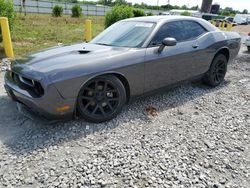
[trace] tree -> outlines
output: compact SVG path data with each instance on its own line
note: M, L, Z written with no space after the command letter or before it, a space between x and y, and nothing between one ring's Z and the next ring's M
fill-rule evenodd
M226 7L225 9L220 9L219 14L225 16L230 16L234 15L239 11L237 11L230 7Z
M245 8L242 12L242 14L248 14L248 10L246 9Z
M186 10L189 8L185 5L184 4L181 8L181 9Z
M114 8L105 15L105 26L108 27L114 23L120 20L127 19L125 18L130 18L134 16L133 12L133 8L128 6L122 5L116 5Z
M115 0L115 5L126 5L127 4L126 0Z
M191 13L187 12L189 11L185 11L180 14L183 16L191 16Z
M15 17L16 15L14 7L13 1L9 0L0 0L0 17L6 17L8 18L10 30L12 31L14 24ZM0 43L1 41L1 28L0 30Z
M194 6L189 9L193 10L198 10L199 8L198 4L197 6Z
M98 3L99 4L105 5L108 6L112 6L113 4L113 0L99 0Z

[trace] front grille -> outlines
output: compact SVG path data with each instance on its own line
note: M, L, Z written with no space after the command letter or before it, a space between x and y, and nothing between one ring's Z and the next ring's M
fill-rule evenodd
M41 82L36 81L20 75L16 73L12 72L11 71L11 76L16 85L17 85L22 89L28 91L31 96L36 98L40 97L44 95L44 90L40 83Z

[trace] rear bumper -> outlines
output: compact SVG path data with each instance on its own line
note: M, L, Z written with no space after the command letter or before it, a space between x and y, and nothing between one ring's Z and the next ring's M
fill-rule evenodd
M5 89L10 97L15 101L22 104L23 105L28 109L34 113L48 120L68 119L72 119L74 114L75 104L75 99L65 99L61 97L54 85L49 85L45 90L44 96L37 98L32 97L28 92L18 87L13 80L10 75L9 72L6 72L5 77ZM62 112L58 112L56 108L61 107L65 105L69 105L71 107L66 111Z

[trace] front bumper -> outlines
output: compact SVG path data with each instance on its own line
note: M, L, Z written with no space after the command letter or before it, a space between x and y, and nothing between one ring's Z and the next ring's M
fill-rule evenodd
M247 37L245 42L246 46L250 47L250 36Z
M25 90L20 88L14 81L11 76L11 74L8 70L5 75L5 89L10 97L15 101L25 106L31 111L46 119L50 120L65 119L72 119L74 114L75 104L75 99L64 99L58 92L54 85L52 84L45 88L44 87L45 91L43 97L38 97L36 98L32 96ZM65 105L67 105L71 107L65 111L57 111L57 108L64 106Z

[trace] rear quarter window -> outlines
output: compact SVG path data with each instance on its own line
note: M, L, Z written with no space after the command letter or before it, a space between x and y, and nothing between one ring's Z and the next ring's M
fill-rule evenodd
M182 27L183 37L183 41L188 40L194 39L207 32L207 30L202 26L198 23L194 21L181 21L182 23L183 29Z

